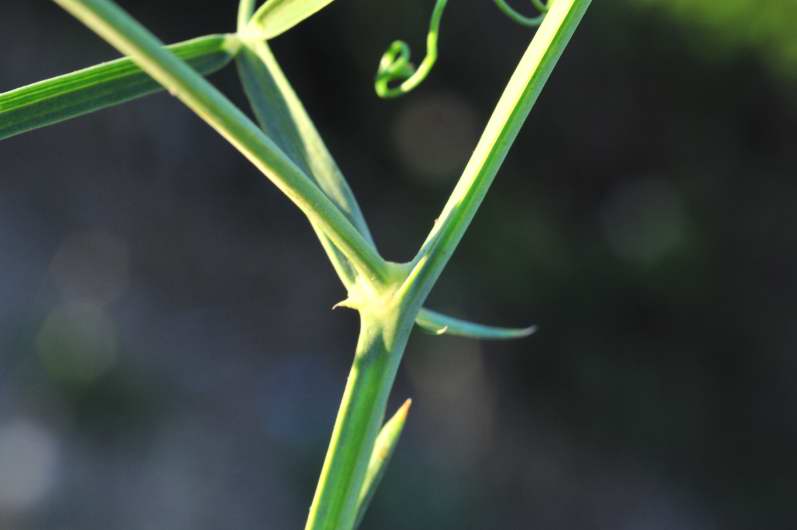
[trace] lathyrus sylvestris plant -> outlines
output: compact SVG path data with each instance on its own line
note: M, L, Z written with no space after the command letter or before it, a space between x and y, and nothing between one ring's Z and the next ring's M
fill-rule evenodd
M255 0L240 0L236 32L206 36L167 46L110 0L53 0L123 54L124 58L0 94L0 139L5 138L120 103L165 88L225 138L306 215L348 295L338 305L358 311L361 323L353 362L306 525L307 530L350 530L359 524L393 452L407 416L409 401L385 424L385 406L410 334L415 325L438 334L448 333L480 338L504 339L528 336L534 328L514 329L489 327L459 320L422 307L473 218L520 129L592 0L532 0L537 16L524 16L502 0L495 0L496 5L513 20L525 26L539 26L503 92L459 180L425 241L411 260L399 263L387 261L378 252L355 197L267 43L329 4L333 0L268 0L256 10ZM393 42L380 60L375 82L376 93L383 98L402 96L417 86L429 73L437 58L438 32L447 0L436 0L428 33L426 56L417 68L410 62L410 48L402 41ZM257 122L252 120L202 77L227 65L234 60Z

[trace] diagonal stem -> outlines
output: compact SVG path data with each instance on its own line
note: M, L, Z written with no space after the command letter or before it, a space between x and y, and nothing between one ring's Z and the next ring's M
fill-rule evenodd
M473 219L515 139L572 35L592 0L555 0L518 65L500 99L462 175L429 235L413 261L413 268L402 289L403 305L412 310L418 310L433 287Z
M387 267L384 260L309 177L299 168L247 117L213 86L172 53L164 49L160 41L122 10L108 0L53 0L126 55L128 55L146 72L165 87L231 143L294 203L311 221L322 229L354 266L371 284L380 285L387 279Z

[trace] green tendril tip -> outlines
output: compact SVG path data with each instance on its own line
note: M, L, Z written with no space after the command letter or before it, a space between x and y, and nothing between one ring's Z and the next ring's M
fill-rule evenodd
M437 60L438 51L437 47L440 24L447 0L437 0L436 4L431 17L427 39L427 46L426 55L417 70L410 60L410 48L406 42L398 40L393 42L380 60L375 82L375 89L378 96L387 99L401 96L414 89L426 78ZM391 86L397 82L397 86Z
M540 13L538 16L534 17L525 16L514 9L504 0L495 0L496 5L501 11L518 24L529 27L534 27L539 26L548 10L549 4L544 3L542 0L531 0L532 4Z
M410 47L406 42L399 40L393 41L381 58L375 80L375 91L380 98L387 99L399 97L413 90L427 77L437 60L438 52L438 40L440 23L448 0L437 0L431 18L427 35L427 42L426 55L417 69L410 59L411 53ZM542 0L531 0L532 5L541 13L535 17L530 17L523 15L507 4L506 0L494 0L500 10L510 18L519 24L528 27L536 27L541 23L549 7L551 0L546 3Z

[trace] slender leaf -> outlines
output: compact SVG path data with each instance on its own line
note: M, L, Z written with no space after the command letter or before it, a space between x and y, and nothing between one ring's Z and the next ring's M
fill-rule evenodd
M437 335L447 334L452 335L472 338L498 340L524 338L533 334L537 330L536 326L521 328L512 328L488 326L450 317L440 313L422 308L416 320L416 324L423 329Z
M369 242L373 243L366 222L350 188L319 134L303 105L283 73L276 59L266 43L244 44L236 60L243 86L259 124L272 139L294 162L316 181L319 186L342 211Z
M0 140L38 128L47 126L163 90L162 86L145 73L130 58L121 58L19 88L0 95ZM220 69L232 59L238 46L237 40L234 36L218 35L208 35L175 44L167 47L201 74L207 75Z
M373 241L366 222L349 186L328 150L300 100L282 71L281 67L265 42L245 44L237 58L238 71L247 96L259 124L274 142L281 147L288 156L314 180L333 203L337 205L359 232L373 245ZM311 223L313 228L338 275L347 287L354 283L356 275L350 263L315 223Z
M407 399L404 403L389 421L385 423L375 442L358 502L357 511L357 516L354 529L359 527L373 497L385 473L401 435L412 403L412 399Z
M262 40L271 39L285 32L330 4L334 0L267 0L254 14L250 21L249 28L253 39Z

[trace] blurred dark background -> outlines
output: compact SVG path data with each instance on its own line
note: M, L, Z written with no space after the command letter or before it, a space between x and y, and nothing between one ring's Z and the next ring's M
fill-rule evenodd
M429 302L432 307L493 324L539 324L539 334L521 342L490 343L414 334L390 406L410 396L415 400L404 437L364 527L389 530L457 528L665 530L796 529L797 360L797 148L797 3L790 1L628 0L594 3L557 68L467 236ZM344 295L303 217L225 142L173 99L162 94L0 143L0 527L23 529L302 529L352 355L357 324L353 312L329 310ZM393 2L340 0L272 45L360 199L381 249L391 260L408 259L432 224L531 33L506 19L491 2L450 2L443 24L440 62L426 83L407 98L384 103L373 94L372 79L379 57L392 38L408 39L419 60L432 0ZM0 92L113 57L116 53L50 2L5 2L0 20ZM233 29L237 2L127 1L120 3L167 42ZM236 102L244 103L233 66L212 77Z

